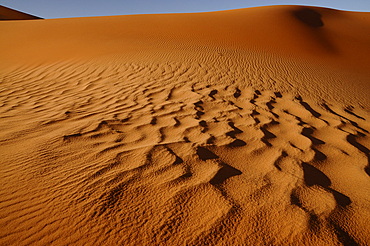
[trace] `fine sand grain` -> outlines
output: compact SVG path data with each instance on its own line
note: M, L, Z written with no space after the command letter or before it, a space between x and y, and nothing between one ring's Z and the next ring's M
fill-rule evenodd
M0 245L370 245L370 96L370 14L349 12L320 8L292 6L275 6L208 13L124 16L43 20L4 21L0 22L0 167Z

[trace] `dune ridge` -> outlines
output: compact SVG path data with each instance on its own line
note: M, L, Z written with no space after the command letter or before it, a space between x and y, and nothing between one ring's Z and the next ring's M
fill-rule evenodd
M200 14L151 15L9 22L0 23L0 29L8 34L0 43L0 51L6 59L0 62L1 99L0 113L0 245L81 245L85 244L104 245L366 245L370 242L369 231L370 206L369 73L367 61L370 53L369 38L359 30L370 26L369 14L296 6L279 6ZM18 38L28 34L28 42L24 44ZM265 26L257 27L260 20L265 20ZM277 17L284 17L273 28Z

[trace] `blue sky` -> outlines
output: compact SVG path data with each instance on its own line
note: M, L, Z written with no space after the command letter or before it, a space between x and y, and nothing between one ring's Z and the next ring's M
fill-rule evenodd
M0 5L8 7L45 18L56 18L117 15L138 14L163 13L179 13L200 12L224 10L251 7L273 5L304 5L328 7L338 9L356 11L370 12L370 0L0 0Z

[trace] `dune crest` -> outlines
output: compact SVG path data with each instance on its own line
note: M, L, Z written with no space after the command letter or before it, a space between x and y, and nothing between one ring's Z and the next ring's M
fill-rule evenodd
M85 244L108 245L366 245L370 241L368 219L370 215L370 148L369 73L367 60L370 54L369 38L358 30L370 26L369 14L344 12L310 7L281 6L199 14L151 15L12 22L0 23L0 28L8 34L0 43L0 50L6 59L0 62L0 78L1 84L0 129L0 245L81 245ZM29 34L26 45L18 39Z

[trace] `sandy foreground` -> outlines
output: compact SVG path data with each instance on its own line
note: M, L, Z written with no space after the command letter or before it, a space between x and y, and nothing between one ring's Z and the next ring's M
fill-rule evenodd
M370 14L297 6L275 6L209 13L123 16L40 20L0 21L0 32L0 245L361 245L370 245L370 121Z

